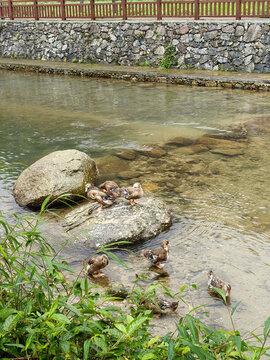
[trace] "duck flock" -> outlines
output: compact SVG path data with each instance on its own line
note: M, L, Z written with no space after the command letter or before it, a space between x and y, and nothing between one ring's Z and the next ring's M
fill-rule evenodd
M90 199L94 200L100 204L102 204L98 210L102 210L103 206L109 206L113 204L116 199L120 197L124 198L129 200L131 206L137 205L135 200L141 198L143 195L143 190L140 183L134 183L132 187L120 187L113 181L106 181L98 187L92 185L88 183L85 187L86 196Z
M104 206L111 206L117 198L122 198L129 200L130 206L134 206L138 203L134 200L140 199L143 195L143 190L141 184L137 182L130 187L120 187L113 181L106 181L97 187L88 183L85 187L85 190L87 198L94 200L101 205L98 209L98 212L102 210ZM170 244L168 240L163 240L160 248L142 250L141 255L150 261L151 265L161 269L168 258ZM208 273L208 290L211 296L220 297L220 293L215 289L221 289L226 299L226 304L230 304L231 285L221 279L211 270ZM104 276L101 270L109 264L109 259L107 255L103 254L101 255L95 255L88 260L86 267L88 276L94 278ZM178 302L171 302L164 300L159 300L155 303L144 304L155 313L163 314L177 310ZM160 305L157 308L156 304Z

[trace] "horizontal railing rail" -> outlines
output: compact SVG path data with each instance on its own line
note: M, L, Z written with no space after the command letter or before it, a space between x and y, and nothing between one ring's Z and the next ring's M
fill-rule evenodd
M164 0L146 1L118 0L110 0L107 2L102 2L98 0L0 0L0 19L33 19L37 20L42 19L89 19L93 20L100 19L122 19L124 20L136 18L154 18L160 20L163 18L192 18L196 20L209 17L214 18L234 18L239 21L242 18L270 18L270 0L172 0L168 1Z

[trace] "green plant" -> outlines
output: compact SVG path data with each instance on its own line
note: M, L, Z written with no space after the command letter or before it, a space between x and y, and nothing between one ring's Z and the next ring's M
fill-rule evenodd
M135 35L136 38L140 40L144 38L144 34L143 33L139 33Z
M72 63L77 63L79 61L75 58L73 58L72 61Z
M1 292L0 309L0 358L6 358L22 356L43 359L62 358L87 359L90 353L100 358L106 358L106 353L110 353L110 347L117 348L116 344L111 344L111 337L110 332L117 333L122 340L117 342L123 347L127 336L134 335L139 327L148 320L148 316L140 315L138 323L123 315L120 308L103 305L114 298L100 295L90 283L87 278L78 276L71 282L66 281L66 273L72 273L66 262L58 258L59 254L50 245L38 230L41 217L25 217L21 219L15 215L15 224L9 225L1 215L0 224L4 233L1 237L0 250L1 254L0 267ZM122 338L122 334L117 331L117 323L127 323L127 334ZM42 206L42 213L46 209L49 198ZM107 248L101 250L108 253ZM98 300L101 305L97 306ZM114 318L115 313L119 314Z
M160 68L163 69L170 69L171 67L175 62L176 57L175 52L174 46L171 44L167 46L165 50L164 57L161 59L160 64Z
M186 70L193 69L195 68L193 64L189 63L185 63L187 62L180 64L177 66L178 69L182 69Z
M146 62L139 62L138 66L139 65L140 66L151 67L151 63L150 65L149 61L144 61Z
M145 300L155 302L158 292L172 298L177 298L185 302L181 295L188 289L184 284L176 294L172 294L163 284L152 284L144 290L139 284L144 275L139 276L128 296L128 307L124 308L111 304L117 298L104 295L91 283L84 273L83 267L79 274L75 275L65 261L60 257L61 249L57 251L50 245L39 229L43 214L48 208L51 196L44 201L39 215L20 217L16 215L10 222L0 213L0 359L72 359L76 360L87 359L139 359L143 360L152 359L210 359L260 359L270 349L266 345L270 330L270 317L266 320L262 337L251 333L245 338L236 330L232 318L239 304L238 302L230 312L233 330L229 331L213 329L191 314L195 314L197 308L188 307L187 314L180 317L174 333L168 333L163 337L151 335L152 312L145 307ZM100 252L104 252L123 265L112 252L115 245L101 247ZM250 335L256 344L248 342ZM193 283L189 289L197 289Z

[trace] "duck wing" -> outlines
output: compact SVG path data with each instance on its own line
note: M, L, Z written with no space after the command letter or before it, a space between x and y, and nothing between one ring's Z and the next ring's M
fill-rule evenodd
M141 198L142 196L142 190L137 188L132 187L128 187L126 188L121 188L121 193L124 198L128 200L137 199Z
M142 251L142 255L146 257L148 259L154 264L158 263L162 261L166 261L167 259L167 251L162 248L157 248L159 249L148 250L144 250Z
M220 278L211 271L208 274L208 285L210 288L214 287L218 288L222 288L225 284L226 285L228 284Z
M106 181L99 186L100 189L106 191L104 192L110 191L116 189L120 188L119 187L114 181Z
M133 194L132 193L133 188L131 187L125 187L127 188L123 188L119 189L121 190L122 197L123 197L128 200L133 198L131 196L131 198L129 197Z
M152 250L152 254L157 257L157 261L166 261L167 259L167 252L166 250L162 248L160 248Z
M154 255L152 250L143 250L142 253L142 255L152 262L153 263L155 264L158 260L158 257L155 253Z
M95 196L95 200L99 203L103 205L112 205L114 201L114 199L105 193L101 193L103 194L98 194Z
M102 268L102 264L99 258L97 257L92 257L88 262L87 268L87 272L90 274L92 274L96 272L101 268Z

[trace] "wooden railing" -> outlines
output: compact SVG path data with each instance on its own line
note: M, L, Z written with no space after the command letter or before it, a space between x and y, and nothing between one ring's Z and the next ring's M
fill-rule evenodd
M244 17L257 18L270 18L270 0L176 0L172 1L160 0L150 1L112 0L112 2L101 2L97 0L71 0L73 1L59 0L0 0L0 18L4 19L8 18L12 20L18 18L33 19L37 20L42 19L89 19L93 20L100 19L115 19L119 18L124 20L138 18L154 18L160 20L163 18L192 18L196 20L202 18L213 17L211 18L230 17L239 20Z

